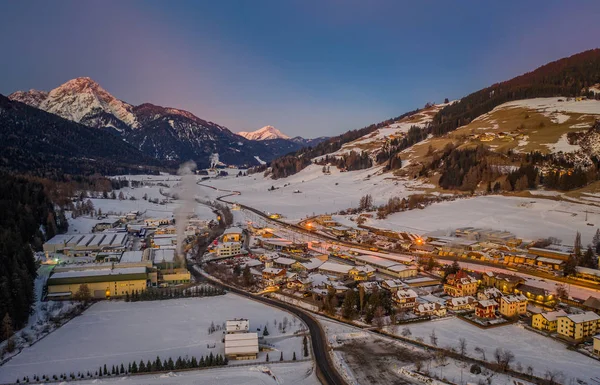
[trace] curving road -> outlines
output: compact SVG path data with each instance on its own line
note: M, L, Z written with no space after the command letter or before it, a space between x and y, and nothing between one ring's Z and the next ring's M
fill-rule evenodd
M335 367L328 352L327 339L326 334L316 319L307 312L299 308L277 301L267 298L251 294L245 291L222 283L201 274L195 269L190 269L190 272L199 280L205 280L210 282L214 285L224 288L235 294L285 310L297 316L308 326L311 337L311 342L314 358L317 365L317 374L322 383L328 385L347 385L344 379L340 376Z

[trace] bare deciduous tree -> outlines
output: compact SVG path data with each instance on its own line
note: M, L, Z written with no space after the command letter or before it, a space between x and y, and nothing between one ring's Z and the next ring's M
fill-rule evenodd
M483 348L476 346L474 349L475 352L482 355L482 360L485 361L486 361L485 350Z
M438 339L435 333L435 329L433 329L429 337L430 337L430 341L433 346L437 346Z
M465 338L463 337L462 336L459 340L459 351L461 355L461 356L465 356L467 347L467 342Z

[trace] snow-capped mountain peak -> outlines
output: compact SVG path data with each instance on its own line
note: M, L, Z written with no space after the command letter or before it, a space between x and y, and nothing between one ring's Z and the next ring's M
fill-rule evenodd
M92 126L106 125L107 118L104 114L109 114L133 128L138 126L135 116L132 112L132 106L114 97L89 77L80 77L71 80L48 92L31 90L27 92L18 91L10 95L10 99L22 102L70 120Z
M249 140L256 140L258 141L276 139L290 139L290 137L284 134L273 126L267 125L258 130L251 132L240 132L237 134Z

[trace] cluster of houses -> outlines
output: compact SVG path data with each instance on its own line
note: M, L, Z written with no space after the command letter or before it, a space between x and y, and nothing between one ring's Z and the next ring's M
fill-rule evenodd
M520 132L485 132L483 133L473 133L469 134L467 138L470 140L477 140L481 142L488 142L496 140L508 141L508 142L516 140L527 140L528 136Z
M427 253L435 256L450 257L457 257L485 261L508 266L521 266L551 272L562 271L566 263L572 254L572 247L560 245L551 245L544 247L537 247L533 244L527 244L510 232L470 227L456 228L454 236L431 234L427 235L425 243L428 247ZM600 271L585 271L588 279L600 281Z

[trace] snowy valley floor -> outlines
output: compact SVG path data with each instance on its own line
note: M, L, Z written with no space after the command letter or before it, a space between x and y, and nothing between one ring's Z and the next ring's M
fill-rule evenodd
M109 368L113 365L127 364L132 361L172 358L213 354L223 354L222 331L208 333L209 324L221 325L226 319L245 318L250 319L250 332L267 326L270 333L266 340L272 347L270 360L278 360L282 351L285 360L291 360L294 351L299 359L302 355L302 337L293 333L305 328L304 324L289 313L230 294L223 296L143 302L105 301L95 304L83 313L29 348L25 348L22 352L0 368L0 383L9 383L25 376L59 374L64 373L94 371L105 363ZM278 324L288 318L289 326L286 334L279 331ZM267 352L261 352L255 363L264 363Z

